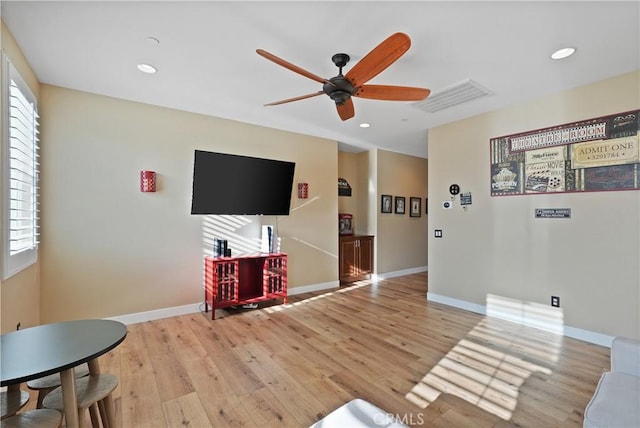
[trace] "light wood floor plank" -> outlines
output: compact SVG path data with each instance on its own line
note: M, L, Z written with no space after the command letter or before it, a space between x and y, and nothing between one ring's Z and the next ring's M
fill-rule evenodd
M158 391L163 402L169 400L194 392L189 375L183 366L176 351L175 347L172 343L171 337L175 335L174 332L165 328L168 322L167 320L159 320L152 322L147 322L143 324L143 334L142 338L146 348L150 354L151 364L153 368Z
M244 397L242 401L243 406L256 426L261 427L300 426L300 422L294 418L292 414L288 411L276 397L272 391L265 387L253 392L253 393Z
M194 392L163 402L163 408L168 427L178 427L182 426L189 427L200 427L204 428L212 426L197 394Z
M116 414L117 419L121 420L121 427L161 427L166 426L166 422L162 404L163 402L157 389L155 377L146 373L136 374L127 374L123 372L120 381L122 392L120 403L120 410Z

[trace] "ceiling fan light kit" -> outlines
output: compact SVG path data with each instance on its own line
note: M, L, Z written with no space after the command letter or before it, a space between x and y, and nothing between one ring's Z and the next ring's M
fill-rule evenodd
M391 101L419 101L429 97L430 89L402 86L380 85L366 85L367 82L386 69L403 55L410 48L410 37L403 33L394 33L373 49L357 63L344 75L342 71L351 58L345 53L338 53L332 56L332 61L339 69L338 75L329 79L322 78L261 49L255 50L258 54L275 63L315 81L323 84L322 90L309 94L270 103L264 105L272 106L309 98L324 94L328 95L334 102L339 116L344 121L354 117L355 113L352 97Z

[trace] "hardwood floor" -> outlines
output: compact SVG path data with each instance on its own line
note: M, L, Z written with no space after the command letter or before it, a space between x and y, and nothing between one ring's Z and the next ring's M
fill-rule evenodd
M583 410L594 391L601 372L609 369L609 349L566 337L426 301L427 273L388 279L375 284L365 281L330 292L291 296L289 305L275 305L252 310L218 310L216 321L210 321L210 314L201 313L129 325L127 340L100 360L102 371L116 374L121 381L115 393L116 413L122 427L307 427L354 397L364 398L410 425L432 427L505 426L552 427L582 427Z

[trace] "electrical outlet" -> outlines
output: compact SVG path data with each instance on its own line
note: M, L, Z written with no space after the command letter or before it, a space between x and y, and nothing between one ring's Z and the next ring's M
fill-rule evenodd
M434 237L437 238L442 238L443 234L442 235L442 230L440 229L435 229L434 232Z
M560 298L557 296L551 296L551 306L554 307L560 307Z

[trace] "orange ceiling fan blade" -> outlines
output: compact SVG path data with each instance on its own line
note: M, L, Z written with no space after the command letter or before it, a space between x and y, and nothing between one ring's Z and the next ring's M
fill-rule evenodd
M273 106L282 104L295 101L301 100L313 97L320 95L322 95L325 93L323 91L319 91L314 93L286 99L266 104L264 105L267 106Z
M274 55L268 52L261 49L257 49L256 52L260 55L269 60L277 64L297 73L320 83L326 83L333 84L328 80L316 75L302 68L297 66Z
M355 116L354 105L352 99L348 98L344 103L340 105L336 104L337 111L341 119L345 121Z
M377 46L349 70L345 76L355 87L361 86L384 70L392 64L406 52L410 48L411 42L409 36L403 33L394 33Z
M393 101L420 101L428 97L431 91L429 89L423 88L399 86L379 85L364 85L357 88L353 96L370 99Z

